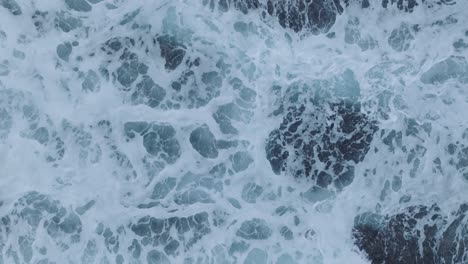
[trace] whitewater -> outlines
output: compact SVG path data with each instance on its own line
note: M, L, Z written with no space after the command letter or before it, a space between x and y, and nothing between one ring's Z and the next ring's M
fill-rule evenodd
M468 131L468 1L267 0L0 0L0 264L121 263L235 263L314 264L343 263L468 263Z

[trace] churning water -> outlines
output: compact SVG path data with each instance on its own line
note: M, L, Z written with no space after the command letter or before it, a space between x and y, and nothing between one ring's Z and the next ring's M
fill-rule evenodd
M0 263L118 263L215 263L289 263L468 263L468 117L468 2L464 0L372 0L30 0L0 0Z

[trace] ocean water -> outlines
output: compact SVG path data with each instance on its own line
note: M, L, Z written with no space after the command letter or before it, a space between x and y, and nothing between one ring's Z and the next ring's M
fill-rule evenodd
M461 0L392 1L286 0L0 0L0 263L133 263L270 263L279 264L302 263L468 263L468 193L468 2Z

